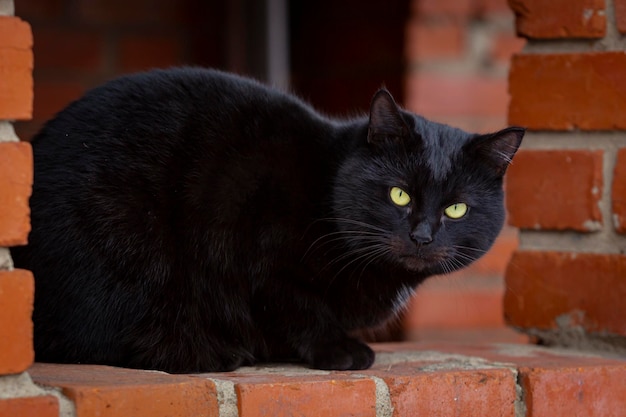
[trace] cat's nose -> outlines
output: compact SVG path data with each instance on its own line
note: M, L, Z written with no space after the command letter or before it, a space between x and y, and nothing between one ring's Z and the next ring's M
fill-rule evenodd
M420 222L410 234L411 240L417 244L422 245L428 244L433 241L432 234L432 229L430 225L426 222Z

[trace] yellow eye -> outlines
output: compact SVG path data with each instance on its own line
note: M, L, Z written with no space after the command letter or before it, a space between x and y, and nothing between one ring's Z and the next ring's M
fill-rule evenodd
M464 203L457 203L447 207L444 211L445 215L450 218L453 219L459 219L465 215L467 213L468 209L467 205Z
M407 205L408 205L411 200L410 196L402 189L398 187L392 187L390 191L390 197L393 203L399 206L403 207Z

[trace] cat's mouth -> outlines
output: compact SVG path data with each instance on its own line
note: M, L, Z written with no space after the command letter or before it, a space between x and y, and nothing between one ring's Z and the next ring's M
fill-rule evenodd
M447 256L438 253L434 254L430 253L428 256L424 257L413 255L408 255L400 256L400 261L406 269L415 272L421 272L431 270L439 266L443 262L447 259Z

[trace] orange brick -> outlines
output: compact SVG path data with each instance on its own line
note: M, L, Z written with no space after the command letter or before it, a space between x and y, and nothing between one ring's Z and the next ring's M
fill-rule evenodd
M231 379L235 384L235 390L237 394L240 417L252 417L275 416L279 417L316 415L332 417L349 416L361 417L376 416L376 388L374 383L371 379L346 377L340 374L331 376L318 376L312 375L287 377L279 375L268 375L252 376L243 374ZM224 375L213 375L218 378Z
M545 130L568 130L577 128L585 130L601 130L626 129L626 120L623 116L626 112L626 85L623 81L623 75L626 71L626 52L598 52L563 54L524 54L514 56L511 66L509 88L511 96L509 111L509 120L511 124L522 125L532 129Z
M626 0L614 0L614 4L616 20L618 30L623 34L626 34Z
M467 370L461 369L435 370L424 369L428 364L407 363L394 365L365 372L383 379L388 385L395 416L401 417L420 416L448 416L479 417L490 416L515 417L514 403L516 398L514 373L507 369L475 369Z
M104 61L104 40L101 34L82 30L63 28L35 28L34 33L35 44L34 51L37 61L37 70L83 71L92 74L99 71Z
M0 16L0 49L7 48L22 50L28 50L32 48L33 44L33 40L30 25L17 17L7 16Z
M601 198L603 186L603 151L597 150L521 150L507 172L506 195L510 223L517 227L531 229L558 230L570 229L585 232L598 230L603 219L598 204Z
M490 51L490 58L495 61L508 66L513 56L514 55L521 52L527 41L508 32L500 32L492 38L492 43Z
M19 373L25 370L32 364L34 357L32 341L32 323L31 319L34 296L34 280L32 274L28 271L16 269L17 270L0 272L0 321L0 374L12 374Z
M0 16L0 119L30 119L32 112L33 87L32 74L33 65L32 38L30 25L16 17Z
M518 33L522 36L533 38L602 38L606 32L605 0L553 0L549 1L539 0L510 0L509 2L516 15L516 24Z
M430 118L436 118L454 116L495 116L504 118L507 109L508 97L506 90L506 79L502 78L477 75L449 75L421 72L407 79L407 99L406 106L416 112Z
M520 368L520 381L525 394L525 401L529 416L536 417L569 417L574 416L597 417L623 417L626 409L626 363L607 366L583 367L576 363L570 368Z
M440 21L430 22L417 19L412 19L407 26L406 46L406 56L409 61L417 60L442 59L460 58L464 50L464 29L460 24L447 21Z
M618 150L616 165L613 173L612 198L612 205L614 225L618 233L626 233L626 148L622 148Z
M476 277L464 277L464 281L460 279L445 286L442 282L438 285L426 284L417 291L405 315L406 325L412 332L421 328L432 329L487 328L500 327L504 326L502 304L502 298L504 291L502 285L489 285L481 284L487 280Z
M37 384L61 388L63 393L74 402L77 415L83 417L168 417L172 416L183 417L213 417L219 415L216 388L211 381L190 376L173 375L157 372L134 370L92 365L58 365L37 363L28 371Z
M58 400L53 396L39 396L37 397L0 399L0 416L7 417L58 417L59 413L59 409Z
M528 251L519 251L514 254L506 274L506 289L504 301L505 318L510 325L522 328L553 329L573 329L582 328L591 333L626 335L626 305L623 301L626 297L626 255Z
M29 198L31 194L33 177L32 150L30 144L21 142L0 143L0 245L5 247L26 244L30 226L30 217Z
M486 254L464 271L469 275L473 274L492 275L497 275L502 276L513 253L518 246L518 240L516 230L510 227L505 227L495 242L493 246Z

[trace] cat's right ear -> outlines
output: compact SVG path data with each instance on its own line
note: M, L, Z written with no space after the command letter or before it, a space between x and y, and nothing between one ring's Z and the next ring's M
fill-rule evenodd
M368 136L368 143L375 144L390 140L397 140L406 138L409 133L409 129L401 115L400 110L390 93L384 87L376 92L371 102L369 119Z

